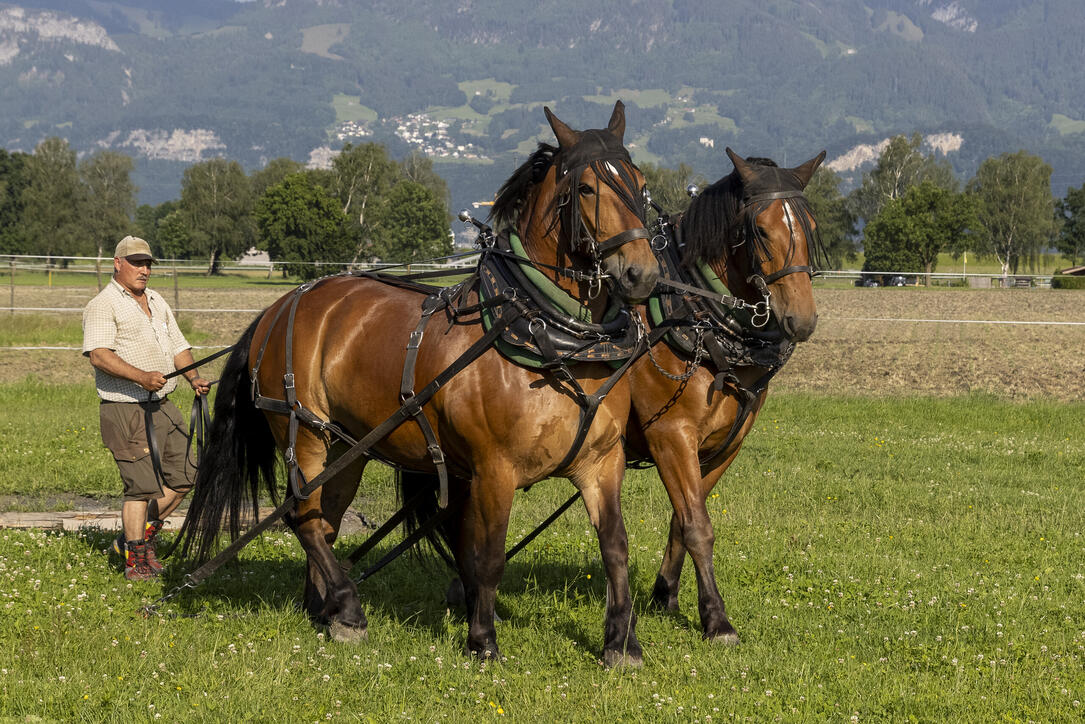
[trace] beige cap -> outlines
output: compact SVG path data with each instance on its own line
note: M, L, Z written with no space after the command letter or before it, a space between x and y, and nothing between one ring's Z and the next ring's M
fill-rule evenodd
M155 261L150 249L149 244L141 238L129 235L123 238L118 244L115 250L114 258L127 258L130 260L146 260Z

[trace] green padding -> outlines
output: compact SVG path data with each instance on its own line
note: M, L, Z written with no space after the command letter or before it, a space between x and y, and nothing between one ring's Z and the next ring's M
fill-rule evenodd
M527 279L554 305L556 309L582 322L592 322L590 311L578 301L569 295L530 263L520 240L516 234L510 233L509 238L511 249L516 255L526 260L520 265Z
M711 291L724 295L730 296L730 292L711 267L706 263L702 261L697 261L697 268L708 283Z

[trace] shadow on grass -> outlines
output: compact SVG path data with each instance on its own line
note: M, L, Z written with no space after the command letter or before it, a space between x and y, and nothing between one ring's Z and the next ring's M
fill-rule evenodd
M262 539L263 551L246 551L249 556L227 562L196 587L183 588L185 577L199 567L193 562L166 555L161 583L163 595L177 592L158 609L175 616L220 615L230 616L259 609L296 613L300 608L307 564L293 539L281 548ZM533 625L530 618L539 606L519 600L537 598L542 602L559 593L571 615L553 624L554 633L574 641L582 650L595 652L603 628L607 582L601 570L595 568L592 579L586 579L584 565L536 558L509 561L498 590L497 613L501 619L522 626ZM446 600L447 586L457 575L435 556L414 551L397 559L359 585L359 597L366 617L375 617L428 630L435 639L446 636L449 615L462 625L461 637L467 635L464 607L450 607ZM684 615L663 613L651 605L650 581L631 563L630 577L637 618L666 616L677 619L693 629L697 625ZM120 576L121 559L111 551L115 532L91 529L79 533L57 532L61 536L81 535L87 547L96 552L105 551ZM371 564L393 548L394 542L378 546L348 574L353 581ZM359 535L341 541L336 547L337 556L343 562L364 537ZM581 624L573 611L586 609L597 610ZM166 536L164 550L168 550L173 536ZM320 623L312 623L314 631L322 630Z

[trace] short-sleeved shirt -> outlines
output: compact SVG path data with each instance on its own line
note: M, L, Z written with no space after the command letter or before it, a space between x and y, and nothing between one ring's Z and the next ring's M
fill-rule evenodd
M83 354L88 355L94 349L104 348L112 350L125 362L143 371L157 371L167 374L175 370L174 357L190 347L182 334L168 305L159 294L149 289L144 290L152 316L147 316L137 300L114 279L86 305L83 315ZM142 402L148 400L148 392L134 382L114 376L95 368L96 388L101 399L116 402ZM177 381L175 377L168 380L163 388L153 395L153 399L162 399L176 388Z

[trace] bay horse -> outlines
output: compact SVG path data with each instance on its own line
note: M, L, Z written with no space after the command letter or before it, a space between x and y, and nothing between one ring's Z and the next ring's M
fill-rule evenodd
M704 638L734 644L739 638L728 618L716 581L713 561L714 531L706 505L707 497L736 456L766 397L768 381L787 360L795 343L805 341L815 330L817 314L812 285L812 260L824 258L814 218L802 192L825 157L824 152L794 169L781 168L769 159L743 159L728 148L735 170L703 191L674 225L670 242L671 265L664 264L664 276L674 273L698 286L714 287L720 298L729 291L729 303L712 306L697 294L672 295L670 311L658 309L641 308L649 323L675 326L630 369L634 408L629 428L631 456L648 457L656 465L673 507L668 543L652 594L652 602L665 610L677 611L680 576L687 551L696 570L700 616ZM685 330L685 349L673 335Z
M368 459L380 459L408 472L398 477L402 500L424 496L430 511L438 510L438 464L448 469L447 515L440 529L463 582L468 610L467 652L484 657L500 657L494 624L495 593L505 565L504 546L514 492L550 476L568 477L581 492L597 534L608 581L603 650L608 665L641 663L628 577L628 543L620 508L620 486L624 471L623 439L630 409L628 381L622 377L600 403L587 432L578 436L579 399L553 371L515 365L491 346L441 385L409 424L400 425L307 497L299 500L288 520L308 557L303 608L337 640L354 641L366 636L367 624L355 586L331 549ZM215 417L181 536L181 554L207 559L226 518L236 540L246 496L255 513L261 482L275 499L276 450L308 481L350 450L343 437L364 437L402 409L403 400L450 368L483 337L482 324L450 313L423 334L420 320L427 295L405 284L350 274L325 278L277 300L250 325L225 367L215 406ZM606 312L611 292L628 304L644 300L653 289L659 272L644 220L644 178L624 149L625 109L619 100L605 129L575 130L544 109L559 146L544 145L506 181L495 204L495 214L511 224L532 264L596 320ZM612 371L606 363L588 362L569 366L572 383L589 395L603 386ZM253 406L264 390L280 390L279 411L264 411ZM479 294L467 289L463 305L479 307ZM409 348L413 348L413 374L404 373Z

